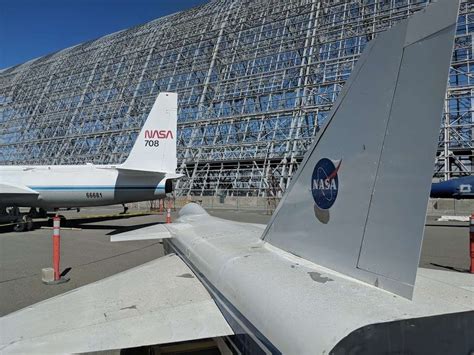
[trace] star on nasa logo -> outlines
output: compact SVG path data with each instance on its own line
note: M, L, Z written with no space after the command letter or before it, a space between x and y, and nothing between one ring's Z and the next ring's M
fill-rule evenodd
M338 171L341 165L342 160L339 162L337 168L330 159L324 158L317 162L314 168L312 176L311 187L313 198L317 207L323 210L329 209L334 203L337 197L339 185L338 176Z

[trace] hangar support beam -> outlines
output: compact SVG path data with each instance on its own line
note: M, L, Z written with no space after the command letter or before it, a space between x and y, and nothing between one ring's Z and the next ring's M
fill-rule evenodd
M175 91L179 93L178 126L178 171L187 176L178 183L178 195L202 195L265 196L279 184L278 194L285 189L312 140L320 128L367 42L375 36L411 14L424 8L429 1L409 0L362 1L358 0L213 0L206 4L88 42L0 71L0 164L75 164L89 162L100 164L116 164L124 161L147 114L159 91ZM474 3L466 0L461 5L444 115L440 120L439 148L434 169L434 179L440 179L473 174L474 70L473 55Z

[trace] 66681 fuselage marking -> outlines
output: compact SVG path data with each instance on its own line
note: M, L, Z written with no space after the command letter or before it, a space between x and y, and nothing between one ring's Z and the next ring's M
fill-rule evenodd
M103 196L102 197L102 192L86 192L86 198L102 198Z

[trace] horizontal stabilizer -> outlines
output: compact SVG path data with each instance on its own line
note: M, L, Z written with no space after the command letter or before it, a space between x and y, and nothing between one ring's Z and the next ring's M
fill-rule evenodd
M160 172L153 170L146 170L140 169L142 170L135 169L131 169L120 167L116 167L116 168L120 173L128 175L138 175L142 176L145 175L158 175L160 174L164 176L165 174L165 172Z
M141 176L146 175L152 175L156 176L161 174L164 178L169 179L178 179L184 176L184 174L179 174L166 172L162 172L153 170L133 169L125 168L121 166L114 168L116 169L121 173L127 175L137 175Z
M172 236L166 227L162 224L155 225L131 231L118 234L111 236L110 241L113 242L131 241L161 239L172 238Z
M155 344L160 344L231 335L233 332L209 294L192 272L178 256L172 254L110 277L60 295L0 318L0 354L19 353L80 353L129 348Z

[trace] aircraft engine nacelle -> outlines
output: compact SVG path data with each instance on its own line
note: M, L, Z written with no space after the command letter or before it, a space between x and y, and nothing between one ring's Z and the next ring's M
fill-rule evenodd
M172 179L167 179L165 182L165 193L171 193L173 190L173 184Z
M174 187L173 180L175 179L169 178L165 178L160 181L159 186L155 191L154 195L157 199L166 197L166 195L173 192L174 191Z
M169 179L165 178L166 179L161 180L159 185L158 186L155 191L155 198L162 198L166 197L166 194L172 193L174 189L173 184L173 179Z

